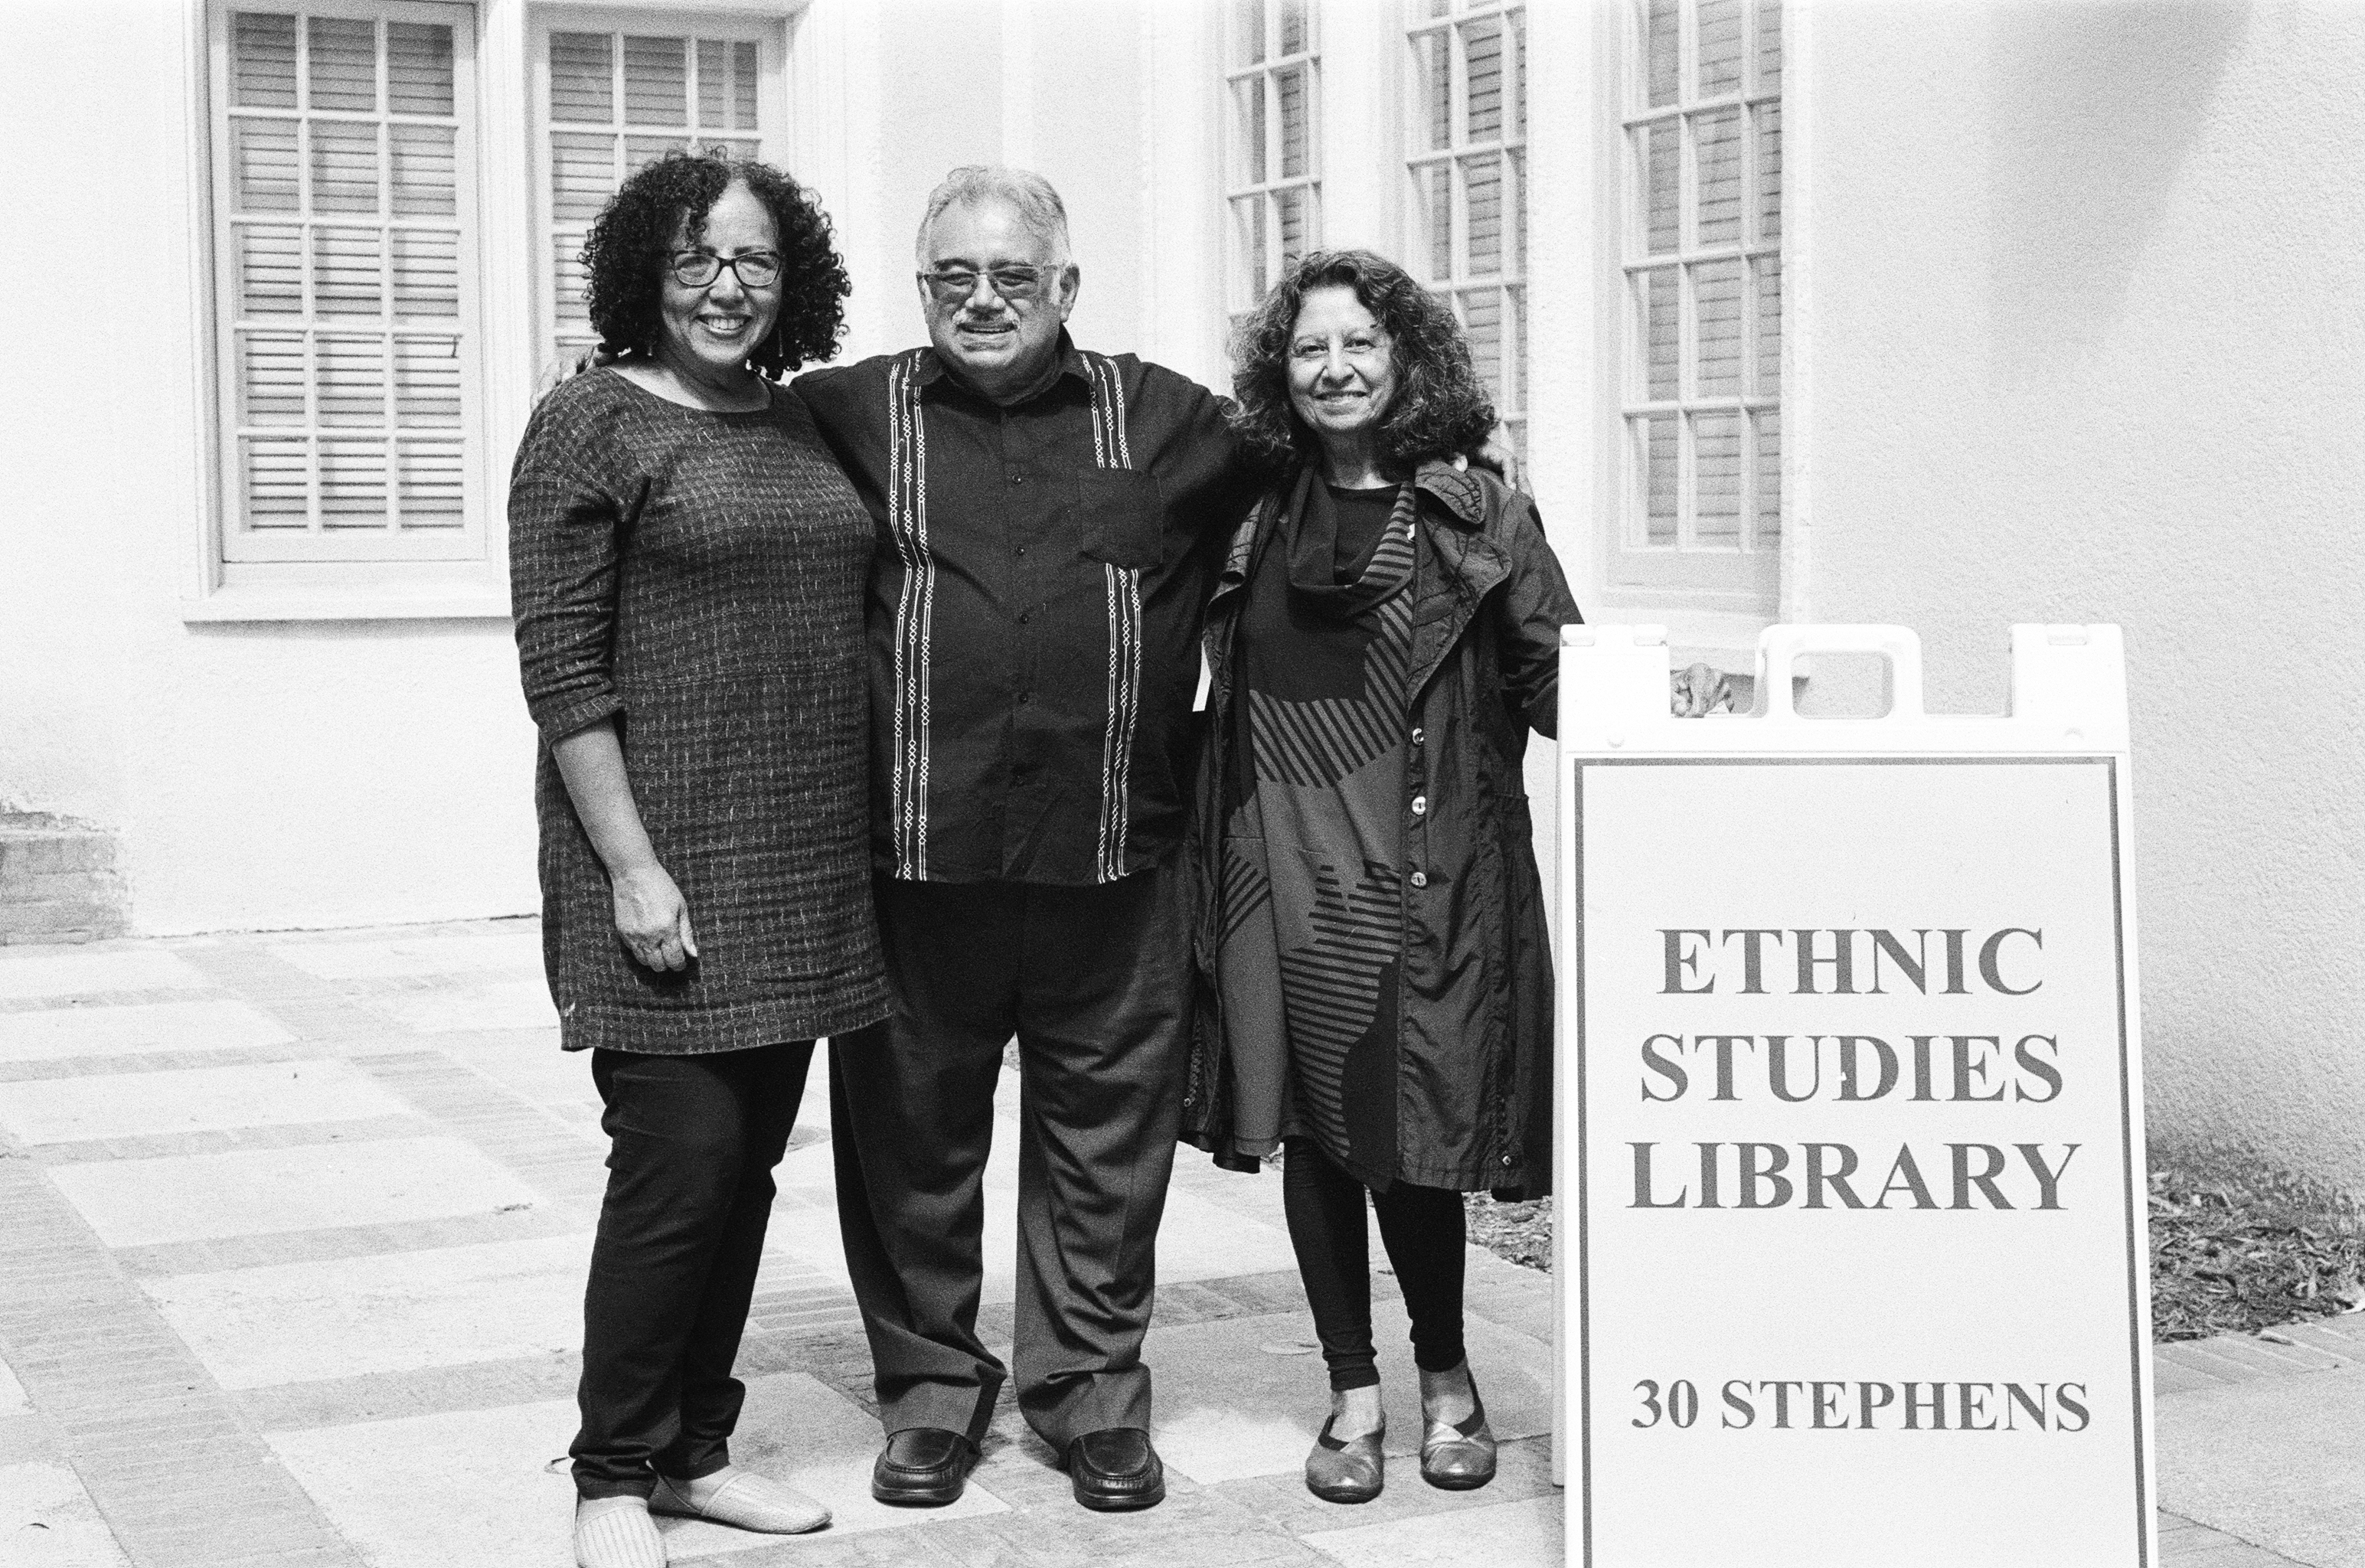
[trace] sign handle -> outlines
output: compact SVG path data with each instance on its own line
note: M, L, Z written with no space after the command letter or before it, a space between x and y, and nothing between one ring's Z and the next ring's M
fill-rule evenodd
M1883 720L1915 722L1923 716L1922 649L1917 633L1906 627L1878 624L1783 624L1762 632L1757 653L1757 689L1765 695L1765 718L1778 721L1794 719L1793 688L1794 664L1802 655L1820 654L1876 654L1885 657L1890 669L1891 706Z

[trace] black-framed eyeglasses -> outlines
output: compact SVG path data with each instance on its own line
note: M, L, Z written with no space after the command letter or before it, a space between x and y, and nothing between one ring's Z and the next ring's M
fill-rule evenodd
M724 267L729 267L744 288L763 288L778 283L782 270L781 257L773 252L757 250L726 259L702 250L674 253L667 266L673 280L687 287L703 288L716 282Z
M995 293L1007 301L1026 301L1040 296L1046 280L1055 268L1007 264L979 271L967 268L950 267L921 272L915 275L930 291L936 301L942 304L959 304L972 296L981 276L990 281Z

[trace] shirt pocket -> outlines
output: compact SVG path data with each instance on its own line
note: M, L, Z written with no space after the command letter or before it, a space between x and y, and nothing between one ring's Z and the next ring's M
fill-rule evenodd
M1155 475L1126 469L1086 469L1076 472L1074 498L1070 510L1082 555L1121 567L1145 568L1156 566L1162 555L1164 500Z

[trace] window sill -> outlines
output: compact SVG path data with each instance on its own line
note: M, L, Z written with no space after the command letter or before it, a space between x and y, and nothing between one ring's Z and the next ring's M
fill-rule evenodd
M445 588L440 591L359 590L304 591L277 587L232 586L180 604L180 619L189 624L404 621L510 621L510 606L505 594Z

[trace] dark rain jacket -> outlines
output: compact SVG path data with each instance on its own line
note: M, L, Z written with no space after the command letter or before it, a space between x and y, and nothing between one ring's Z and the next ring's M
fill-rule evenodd
M1580 617L1531 503L1489 474L1430 462L1414 476L1418 493L1407 776L1403 783L1406 915L1397 1107L1399 1167L1419 1183L1533 1198L1549 1193L1552 1175L1552 975L1523 771L1528 730L1555 734L1560 628ZM1234 1148L1216 960L1220 945L1221 783L1231 741L1237 626L1252 563L1273 533L1290 487L1286 482L1261 496L1234 536L1208 609L1205 640L1212 678L1194 812L1186 848L1194 873L1196 994L1182 1137L1233 1169L1257 1168Z

